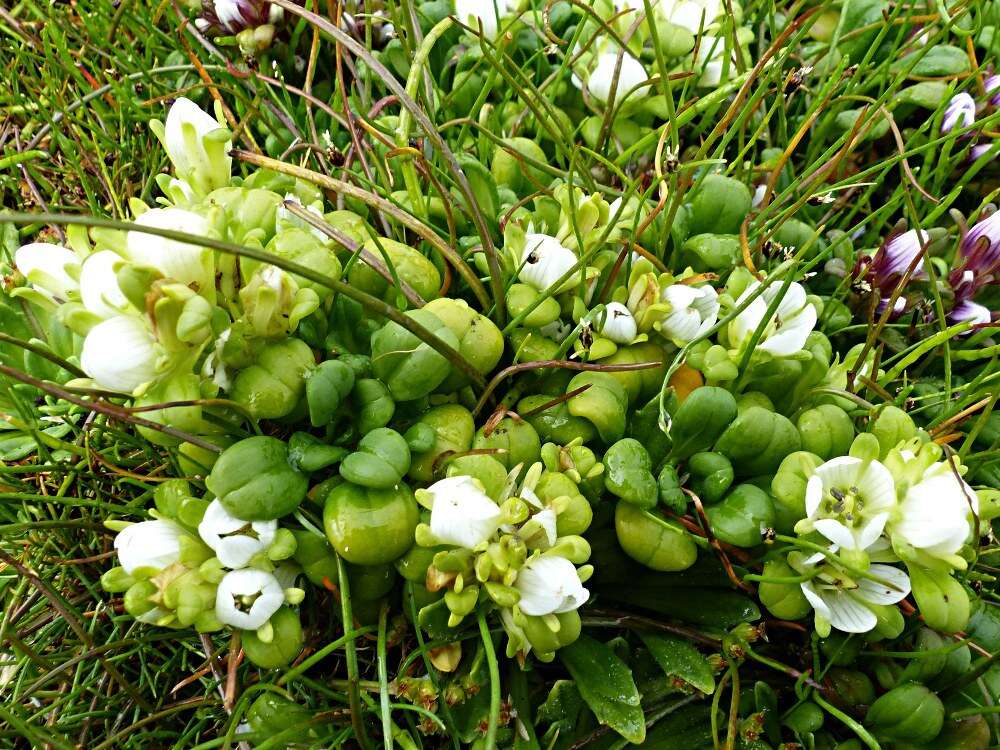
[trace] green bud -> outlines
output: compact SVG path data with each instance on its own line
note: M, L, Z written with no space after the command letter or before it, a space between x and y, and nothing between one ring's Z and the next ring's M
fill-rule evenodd
M830 404L825 404L802 412L796 421L796 425L801 437L803 450L813 453L826 460L844 455L848 452L855 435L854 425L849 416L837 406Z
M264 436L256 436L242 440L225 450L216 462L206 481L206 486L234 516L248 520L273 520L292 512L304 498L308 487L307 477L289 465L288 449L285 443L275 438Z
M260 637L259 631L243 631L242 645L247 658L252 663L264 669L275 669L287 666L298 656L304 644L304 639L298 615L292 610L283 606L274 613L268 623L271 629L271 637L266 641Z
M488 436L485 433L485 428L480 428L476 433L472 447L476 449L495 449L499 451L492 456L511 470L518 464L530 465L539 459L541 446L538 434L529 423L505 416L492 430Z
M792 533L795 523L805 517L805 493L808 480L817 467L824 463L820 457L806 451L797 451L790 454L783 459L771 482L771 494L773 498L776 515L775 524L778 531L785 534Z
M237 373L230 391L231 399L243 405L255 419L276 419L289 415L305 393L305 377L315 366L312 351L306 343L296 338L289 338L266 346L258 353L255 363Z
M942 729L944 718L944 706L936 695L918 683L907 683L895 688L880 697L871 705L865 720L865 726L874 732L879 739L918 744L930 742L936 738Z
M325 581L332 583L338 580L338 570L336 558L326 538L318 536L311 531L292 531L296 541L294 559L302 568L304 574L309 581L315 585L321 587L325 586Z
M615 511L615 528L619 543L626 554L633 559L654 570L665 572L679 572L692 566L697 558L697 546L688 532L677 524L640 508L630 503L618 501Z
M159 593L157 585L149 580L143 580L135 583L127 589L123 598L123 605L126 611L134 618L139 618L155 609L156 605L151 599Z
M110 593L121 593L126 591L136 583L135 579L130 575L125 572L124 568L116 566L108 570L101 576L100 581L103 588Z
M706 509L706 514L714 534L719 540L741 547L754 547L762 542L762 529L773 528L775 516L772 500L765 491L751 484L740 484L731 490L723 501Z
M804 618L812 612L812 608L802 592L799 583L769 582L765 580L759 584L758 595L763 605L776 617L783 620L799 620ZM793 578L799 575L784 559L775 559L765 563L762 575L765 579L770 578Z
M267 555L270 560L275 561L285 560L293 556L296 550L297 543L294 535L291 530L284 528L279 528L275 533L275 539L267 550Z
M696 389L686 398L673 416L669 429L670 436L673 442L671 457L676 460L685 459L697 452L709 449L737 417L737 404L731 393L721 388L710 386L706 386Z
M451 364L446 358L430 345L394 321L389 321L373 335L371 340L373 369L376 376L387 385L394 398L400 401L413 400L429 394L441 385L451 373ZM429 310L421 309L409 311L405 314L429 330L454 349L459 349L460 341L447 325Z
M816 732L823 726L824 714L821 708L812 702L805 702L798 705L785 717L783 723L799 735L804 735Z
M936 630L946 633L953 633L963 630L968 622L970 614L970 603L965 588L946 571L932 570L913 564L907 564L914 598L926 625Z
M657 482L652 473L652 463L648 453L640 442L632 438L625 438L613 444L605 453L603 461L605 467L604 482L607 490L626 501L645 509L650 509L656 505L659 497Z
M435 462L439 461L443 454L449 452L465 452L471 448L475 429L474 419L468 409L456 404L445 404L430 409L419 418L418 424L426 425L434 431L435 435L431 448L420 451L414 451L409 469L408 476L417 482L428 483L434 479L435 473Z
M691 485L692 489L704 503L712 504L721 500L733 482L734 474L731 462L723 454L711 452L699 452L690 457L687 467L691 477Z
M717 174L709 174L694 191L690 207L690 232L694 235L706 232L715 232L721 234L738 235L741 224L751 209L751 197L750 190L743 181Z
M339 360L328 360L319 364L306 380L306 395L311 423L315 427L326 425L331 421L343 402L354 388L355 378L354 371L346 364Z
M603 442L612 443L620 439L624 434L628 401L627 395L621 384L609 373L597 371L586 371L578 374L571 379L565 392L572 392L584 386L589 386L586 390L570 398L567 403L569 414L586 419L595 426Z
M356 381L352 394L356 411L358 417L357 428L361 434L366 434L371 431L387 425L394 415L395 409L395 403L388 389L381 381L370 378L365 378Z
M869 425L869 432L875 436L880 448L880 457L883 458L902 441L912 439L917 433L917 428L911 417L904 411L892 405L888 405L882 409Z
M378 565L393 562L413 545L415 531L419 517L418 507L410 489L403 483L389 489L368 488L346 482L331 490L324 507L324 527L328 538L339 555L349 562L361 565Z
M386 489L397 485L410 467L410 451L405 439L397 432L388 428L378 428L366 434L359 443L356 451L344 458L340 465L340 475L349 482L369 488Z
M758 407L751 407L739 415L718 439L715 449L730 458L737 476L756 476L775 472L786 456L800 449L801 441L795 426L785 417Z

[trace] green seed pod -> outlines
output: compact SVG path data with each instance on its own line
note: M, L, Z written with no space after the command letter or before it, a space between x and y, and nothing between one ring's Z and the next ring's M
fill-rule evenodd
M410 427L403 435L411 452L411 457L413 452L422 452L432 450L436 437L436 433L433 428L426 424L418 422Z
M831 668L827 674L834 690L843 700L844 704L848 706L870 706L875 699L875 688L870 678L864 673L859 671L840 668Z
M942 732L934 741L934 750L989 750L991 734L989 725L982 714L959 719L951 719L945 722Z
M580 492L577 484L569 477L562 473L547 470L543 472L535 488L536 495L546 505L553 505L557 510L557 536L581 535L588 530L593 517L593 512L589 502Z
M292 512L304 498L308 487L307 477L290 465L287 445L278 439L266 436L256 436L239 441L225 450L217 460L205 482L206 486L235 517L249 521L277 519Z
M849 416L838 407L832 404L823 404L801 413L795 423L800 435L803 450L816 454L824 460L846 455L855 436L854 426Z
M490 167L491 173L498 186L503 185L512 190L520 196L534 192L551 182L551 177L541 170L525 163L518 155L523 155L539 163L548 164L548 158L536 141L523 137L515 137L502 140L504 145L498 145L494 152Z
M730 458L737 476L755 476L773 473L787 455L801 448L801 440L795 426L785 417L758 407L751 407L739 415L718 439L715 449Z
M823 726L824 714L821 708L812 702L806 702L798 705L786 716L783 723L799 735L804 735L816 732Z
M727 429L737 416L737 404L731 393L721 388L710 386L705 386L694 390L680 406L674 415L669 430L673 445L670 456L675 460L683 460L697 452L708 450Z
M291 435L288 442L289 452L289 460L293 467L306 472L315 472L332 465L338 462L348 454L347 449L327 444L315 436L304 432L296 432Z
M312 584L319 587L324 587L327 582L332 583L337 581L338 575L337 561L329 542L326 537L321 537L310 531L292 531L296 541L296 549L293 558L302 568L303 573Z
M474 420L468 409L456 404L447 404L431 408L419 418L419 423L431 427L435 433L435 439L431 448L425 451L414 452L408 476L417 482L428 483L434 479L434 464L444 452L463 452L471 449L475 428Z
M520 463L529 465L539 459L541 446L538 434L529 423L505 417L496 426L487 437L484 433L484 427L477 430L473 443L473 449L495 449L499 451L493 456L510 470Z
M705 232L716 232L722 234L735 235L739 233L741 224L751 209L751 192L743 181L717 174L709 174L696 189L691 200L689 225L691 234L699 234Z
M970 617L970 603L965 588L947 571L932 570L916 565L907 565L913 595L925 623L929 627L944 633L955 633L964 629Z
M308 374L316 365L312 351L306 343L296 338L288 338L281 341L265 345L256 356L254 363L237 373L229 393L231 398L245 407L255 419L277 419L289 415L297 406L305 391L305 380Z
M819 641L820 649L824 657L829 660L831 664L838 666L850 666L859 655L864 645L864 641L859 637L833 631L829 636Z
M439 298L428 303L423 309L432 313L440 319L456 337L459 343L458 350L478 371L484 374L489 373L499 361L504 349L504 340L501 332L491 320L473 309L463 300L452 298ZM439 388L443 392L451 392L459 389L468 384L469 380L465 374L454 370Z
M542 411L523 418L534 427L542 441L565 445L578 437L585 443L589 443L596 437L597 431L593 424L585 418L571 415L565 400ZM521 416L553 400L550 396L541 395L526 396L518 402L517 411Z
M650 509L656 505L659 497L657 482L652 473L652 464L648 453L640 442L632 438L625 438L613 444L604 455L603 462L605 467L604 482L607 490L622 499L644 509Z
M410 466L410 451L405 439L397 431L387 428L378 428L366 434L358 444L357 451L344 458L340 465L340 474L344 479L357 485L378 489L386 489L397 485L404 477Z
M316 719L314 712L272 691L265 691L251 705L246 715L247 722L254 733L270 737L294 728L298 729L297 738L317 738L317 733L309 727Z
M481 482L487 495L492 498L499 497L507 481L508 471L505 465L491 455L466 455L458 458L447 463L446 476L471 476Z
M560 648L567 646L576 641L581 631L581 623L579 613L574 610L569 612L559 613L555 615L558 622L558 629L554 630L543 617L525 616L522 626L525 636L530 643L534 651L540 656L552 654Z
M967 674L972 662L972 652L968 645L964 645L957 649L953 649L946 655L943 667L928 686L935 689L948 685L963 675Z
M609 372L624 388L628 396L630 404L644 403L657 394L663 382L666 369L664 362L664 350L659 346L651 342L643 342L620 347L611 355L600 360L600 364L629 365L653 362L659 362L660 366L640 370Z
M345 482L332 490L326 500L323 517L325 533L337 553L347 561L359 565L379 565L393 562L407 551L414 544L414 534L419 518L418 507L410 489L403 483L392 489L376 489L363 487Z
M520 322L526 329L538 329L556 321L561 313L561 307L557 299L552 296L545 296L540 292L532 287L521 283L515 283L510 286L507 293L506 301L509 313L513 318L517 318L530 309ZM540 296L542 300L538 302Z
M447 548L443 547L426 547L415 545L394 562L396 571L407 581L421 584L421 589L426 579L427 571L437 553Z
M615 530L622 549L628 556L653 570L664 572L679 572L692 566L697 558L697 547L689 533L677 524L639 508L631 503L619 501L615 509Z
M354 388L355 376L353 369L340 360L328 360L319 364L306 381L306 395L311 424L316 428L330 423L341 404Z
M587 385L588 389L569 399L567 403L569 413L574 416L585 418L595 426L602 441L606 443L613 443L624 435L628 402L625 390L617 380L609 373L597 371L580 372L570 380L565 392L570 392Z
M365 378L356 381L352 394L355 408L358 416L357 427L362 436L375 429L386 426L393 417L395 410L395 403L386 385L379 380L371 378Z
M908 660L900 678L900 682L914 681L926 684L944 668L948 655L944 653L925 653L943 649L949 643L936 632L927 627L918 629L916 636L913 649L915 653L926 654L922 657Z
M779 532L787 534L793 532L795 523L805 517L805 493L808 480L817 467L824 463L820 457L806 451L797 451L790 454L783 459L771 482L771 493L776 513L776 527Z
M688 462L687 467L691 477L690 481L692 490L696 493L703 502L710 504L720 501L733 482L734 474L731 462L723 454L712 452L700 452L691 456Z
M431 300L438 296L441 285L440 273L431 261L417 250L409 246L388 238L380 237L376 239L369 237L364 243L364 248L383 261L390 271L412 287L424 300ZM354 262L348 272L348 281L353 286L393 304L400 291L366 263Z
M762 543L762 528L773 528L775 515L772 501L767 492L751 484L740 484L731 490L722 502L706 509L706 514L714 534L719 540L742 547L752 547Z
M399 401L408 401L428 395L441 385L451 373L451 363L431 346L394 321L389 321L372 336L371 343L374 374L387 385L394 398ZM452 348L459 349L458 337L436 316L427 310L419 309L404 313L432 332Z
M281 258L289 260L320 273L329 278L337 279L341 277L342 269L341 264L334 252L309 230L286 226L268 243L266 250ZM292 278L300 288L311 289L322 298L328 298L331 293L330 289L321 284L292 273Z
M397 578L396 568L391 564L368 566L363 566L347 564L346 569L349 581L351 597L370 601L382 598L392 590Z
M681 262L699 273L714 272L726 273L740 262L741 254L741 249L738 237L734 235L711 233L700 233L688 238L682 245Z
M759 585L758 594L761 603L776 617L783 620L798 620L802 619L812 612L812 608L802 592L799 583L772 583L763 580ZM784 559L775 559L765 563L762 576L766 578L787 578L795 577L799 575Z
M256 666L266 669L276 669L289 665L301 652L304 640L298 614L287 607L282 607L268 620L273 632L270 642L263 642L256 631L243 631L242 645L246 656Z
M864 723L865 727L873 731L879 739L917 744L928 743L935 739L942 730L944 719L944 707L940 699L923 685L911 682L900 685L881 696L871 705Z
M917 434L917 428L911 417L904 411L892 405L888 405L882 409L869 425L869 432L877 438L880 448L880 458L883 458L902 441L910 439Z

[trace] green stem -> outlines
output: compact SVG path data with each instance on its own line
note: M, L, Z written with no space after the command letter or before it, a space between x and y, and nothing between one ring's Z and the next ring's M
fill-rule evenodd
M417 50L409 70L405 90L408 95L415 100L421 76L428 57L435 43L451 26L453 19L449 16L441 20L430 30ZM401 166L405 183L413 208L421 218L426 216L426 208L415 167L410 157L404 157ZM396 136L396 144L398 148L405 148L409 142L410 126L412 119L408 109L404 108L400 112Z
M387 651L387 619L388 605L384 603L380 610L378 627L377 648L377 665L378 671L380 704L383 733L383 743L386 750L393 750L393 738L388 684Z
M371 750L372 746L365 727L359 690L359 686L357 652L355 639L352 638L345 643L345 657L348 676L348 698L351 714L351 719L357 741L364 750ZM353 616L350 593L350 586L347 574L346 566L342 558L338 554L337 561L341 606L342 624L345 630L353 626Z
M871 750L881 750L881 746L878 742L862 725L846 714L823 699L819 692L814 690L813 697L814 701L832 715L838 719L853 731L867 746Z
M486 735L484 742L484 750L496 750L496 737L501 698L501 687L498 661L484 613L480 610L478 614L479 629L487 659L490 681L490 710Z

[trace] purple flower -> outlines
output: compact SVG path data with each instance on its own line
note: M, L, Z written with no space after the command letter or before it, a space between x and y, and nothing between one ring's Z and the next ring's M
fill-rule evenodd
M941 126L941 133L948 133L957 126L961 128L967 128L974 123L976 111L975 100L966 92L962 92L952 97L945 111Z
M911 279L924 278L922 249L930 240L929 234L921 230L910 230L905 232L895 232L889 235L883 245L870 256L862 256L858 261L853 271L854 284L856 289L864 293L874 293L877 297L876 312L880 314L884 311L890 297L905 274L913 267ZM892 314L895 318L905 310L906 301L901 295L893 306Z
M988 324L992 321L992 315L989 309L982 305L969 300L962 300L955 305L948 315L949 321L953 323L969 322L976 326Z
M981 219L973 225L962 239L959 250L960 255L963 260L962 269L973 271L977 274L992 274L1000 268L1000 210L986 217Z
M969 151L968 160L971 164L976 161L992 149L992 144L988 143L980 143L972 146Z
M283 16L283 9L264 0L203 0L201 16L195 23L202 32L211 30L224 34L235 35L245 30L279 22Z
M990 96L987 103L993 106L1000 106L1000 74L995 73L987 77L984 82L985 95Z

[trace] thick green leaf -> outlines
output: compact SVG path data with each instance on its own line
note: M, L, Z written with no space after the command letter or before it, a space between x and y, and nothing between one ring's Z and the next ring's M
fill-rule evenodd
M712 671L703 655L690 643L680 639L662 635L639 633L640 637L654 659L668 677L677 677L704 693L709 694L714 693L715 683Z
M581 636L576 642L559 650L559 656L574 680L582 696L599 721L613 729L630 742L639 743L644 742L646 731L644 717L640 704L640 697L630 669L609 647L587 636Z
M731 590L707 588L702 589L664 585L651 586L611 587L600 589L601 595L607 598L680 619L693 624L722 629L727 629L742 622L751 622L760 619L760 609L746 596Z

